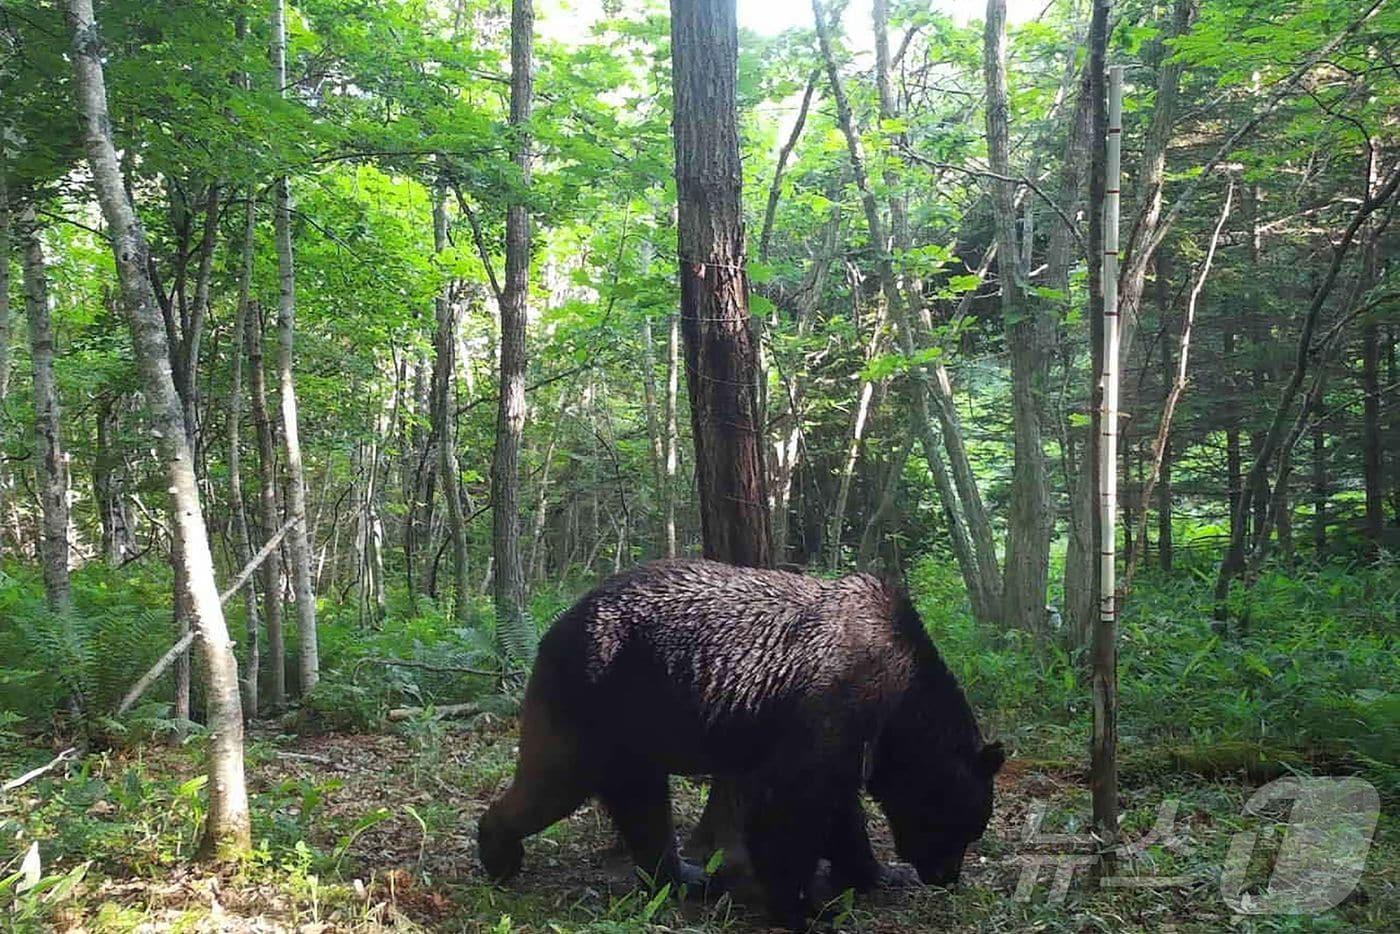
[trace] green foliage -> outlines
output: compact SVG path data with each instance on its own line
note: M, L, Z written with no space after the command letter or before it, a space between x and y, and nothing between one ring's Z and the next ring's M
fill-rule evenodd
M1318 568L1271 568L1238 607L1248 622L1239 636L1220 636L1212 629L1210 575L1141 573L1122 616L1119 667L1119 737L1126 757L1152 756L1167 748L1208 748L1249 742L1255 750L1291 751L1317 769L1359 772L1391 794L1400 793L1400 705L1393 626L1400 600L1400 578L1392 565L1370 569L1335 562ZM1053 643L1037 645L1033 637L1020 631L996 632L971 620L956 572L947 566L927 559L916 564L909 581L930 632L974 704L1000 730L1041 754L1081 757L1090 717L1083 660Z
M169 610L169 578L165 573L142 566L118 572L94 563L73 573L74 612L64 617L47 609L36 569L12 566L0 570L0 656L25 662L0 669L0 709L28 720L30 728L44 728L56 718L77 729L111 729L113 725L105 719L139 675L152 665L175 639ZM137 709L133 722L158 732L179 725L161 721L159 705ZM147 698L158 699L163 693L157 688Z

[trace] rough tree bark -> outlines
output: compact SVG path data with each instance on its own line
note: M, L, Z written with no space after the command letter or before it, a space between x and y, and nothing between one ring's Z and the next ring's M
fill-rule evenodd
M108 115L101 43L90 0L69 0L68 11L74 37L72 58L77 101L82 117L88 160L101 209L109 230L138 367L155 428L157 448L166 467L171 498L170 509L176 547L184 554L193 617L205 664L209 745L209 810L200 852L218 859L240 858L250 851L249 811L243 768L243 732L236 657L225 624L214 574L214 567L180 401L171 374L165 328L146 266L149 253L144 230L124 189Z
M294 260L291 224L291 202L289 178L282 174L275 182L274 222L279 274L278 350L277 359L283 449L287 479L287 503L289 518L296 520L289 534L289 555L298 620L299 686L303 696L311 691L319 680L319 661L315 597L311 566L312 549L307 518L304 467L299 435L298 412L293 366L296 305ZM286 0L273 0L272 21L272 53L276 86L284 96L287 92Z
M1017 247L1015 183L999 179L991 182L1002 313L1011 362L1014 453L1003 587L1003 622L1031 633L1044 634L1049 548L1055 518L1051 509L1041 422L1054 325L1047 308L1030 293L1030 237L1022 250ZM986 127L989 169L1005 178L1011 176L1006 58L1006 0L988 0L984 36L984 71L987 90Z
M530 124L533 102L533 44L534 16L532 0L512 0L511 31L511 86L510 119L512 157L520 176L507 208L505 274L500 296L500 372L496 438L491 474L493 524L494 591L498 636L507 635L510 641L501 645L515 654L528 653L527 640L533 640L533 631L525 613L524 572L522 563L519 494L519 460L526 417L526 323L532 247L530 214L527 198L532 166Z
M681 315L698 478L702 534L705 556L741 565L768 566L773 558L757 384L757 350L748 311L737 121L737 33L733 0L672 0L672 43Z
M39 460L36 472L40 487L42 568L46 602L54 612L67 613L73 608L69 575L69 507L67 495L67 463L62 441L61 412L54 369L55 341L49 301L47 273L41 233L32 204L26 204L20 216L20 235L23 242L23 269L25 304L32 361L35 420L34 431Z
M678 260L681 292L680 311L695 450L704 555L738 565L769 566L774 556L763 453L763 422L757 383L758 356L748 310L737 117L737 30L734 0L671 0L671 18L674 106L673 122L678 206ZM692 848L706 852L718 845L731 855L731 866L744 863L738 840L737 790L726 782L716 782L691 841Z

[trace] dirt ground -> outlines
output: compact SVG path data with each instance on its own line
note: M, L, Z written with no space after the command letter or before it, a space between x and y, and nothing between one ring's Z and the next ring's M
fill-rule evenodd
M509 779L513 760L513 723L477 723L472 728L437 729L423 735L337 735L297 737L255 732L249 758L250 791L265 824L254 831L279 835L279 847L259 867L230 877L206 874L181 862L165 869L124 875L118 870L85 885L76 902L58 916L58 929L75 932L119 931L320 932L341 931L520 931L761 930L764 926L755 908L729 899L654 899L638 882L605 816L594 803L527 842L525 869L505 887L484 880L474 854L476 820ZM920 889L882 892L831 907L825 929L899 934L936 929L979 931L1273 929L1268 922L1233 916L1210 878L1160 891L1153 885L1109 891L1088 883L1082 826L1088 809L1079 775L1013 758L999 777L995 816L984 840L970 852L958 890ZM1221 811L1234 811L1248 789L1213 786L1197 791L1176 819L1174 840L1156 840L1143 859L1179 873L1183 863L1169 852L1195 835L1207 839L1222 821L1204 801L1219 799ZM1396 874L1391 864L1368 877L1340 913L1288 929L1385 930L1395 904ZM143 766L153 774L190 775L194 766L186 752L153 747L141 753ZM698 816L703 798L698 785L675 780L675 808L682 839ZM1027 882L1027 850L1033 858L1071 854L1067 892L1055 893L1057 861L1042 867L1033 885ZM881 859L895 859L886 826L873 812L870 831ZM1139 830L1148 833L1156 804L1142 811ZM1209 863L1210 845L1196 847L1196 861ZM297 827L304 828L307 850L295 847Z

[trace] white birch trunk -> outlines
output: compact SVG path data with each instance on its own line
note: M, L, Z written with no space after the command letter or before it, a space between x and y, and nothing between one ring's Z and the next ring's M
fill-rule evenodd
M298 620L299 686L303 696L311 691L319 680L319 662L315 597L311 563L311 530L308 526L303 458L299 437L298 410L293 370L295 319L295 276L291 224L291 205L289 179L284 175L276 181L274 221L279 273L278 355L277 359L289 519L296 519L289 536L289 552ZM275 80L282 94L286 95L287 77L286 0L273 0L272 27L273 32L272 47Z
M243 767L243 733L237 664L224 619L182 409L172 376L165 328L146 266L149 253L144 230L125 191L110 128L100 43L91 0L69 0L69 22L74 31L73 57L76 99L83 119L84 139L95 188L110 234L134 350L157 436L158 450L167 470L175 544L184 557L190 601L205 663L209 741L209 811L200 852L220 860L243 857L250 848L249 813Z

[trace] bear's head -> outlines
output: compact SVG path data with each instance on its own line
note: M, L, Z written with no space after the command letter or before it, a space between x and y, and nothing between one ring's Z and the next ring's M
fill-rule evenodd
M869 788L888 818L899 857L913 865L924 884L951 885L958 881L967 847L983 835L992 814L994 777L1006 759L1001 743L980 744L975 748L957 752L939 751L929 746L894 748L888 741L881 742Z

